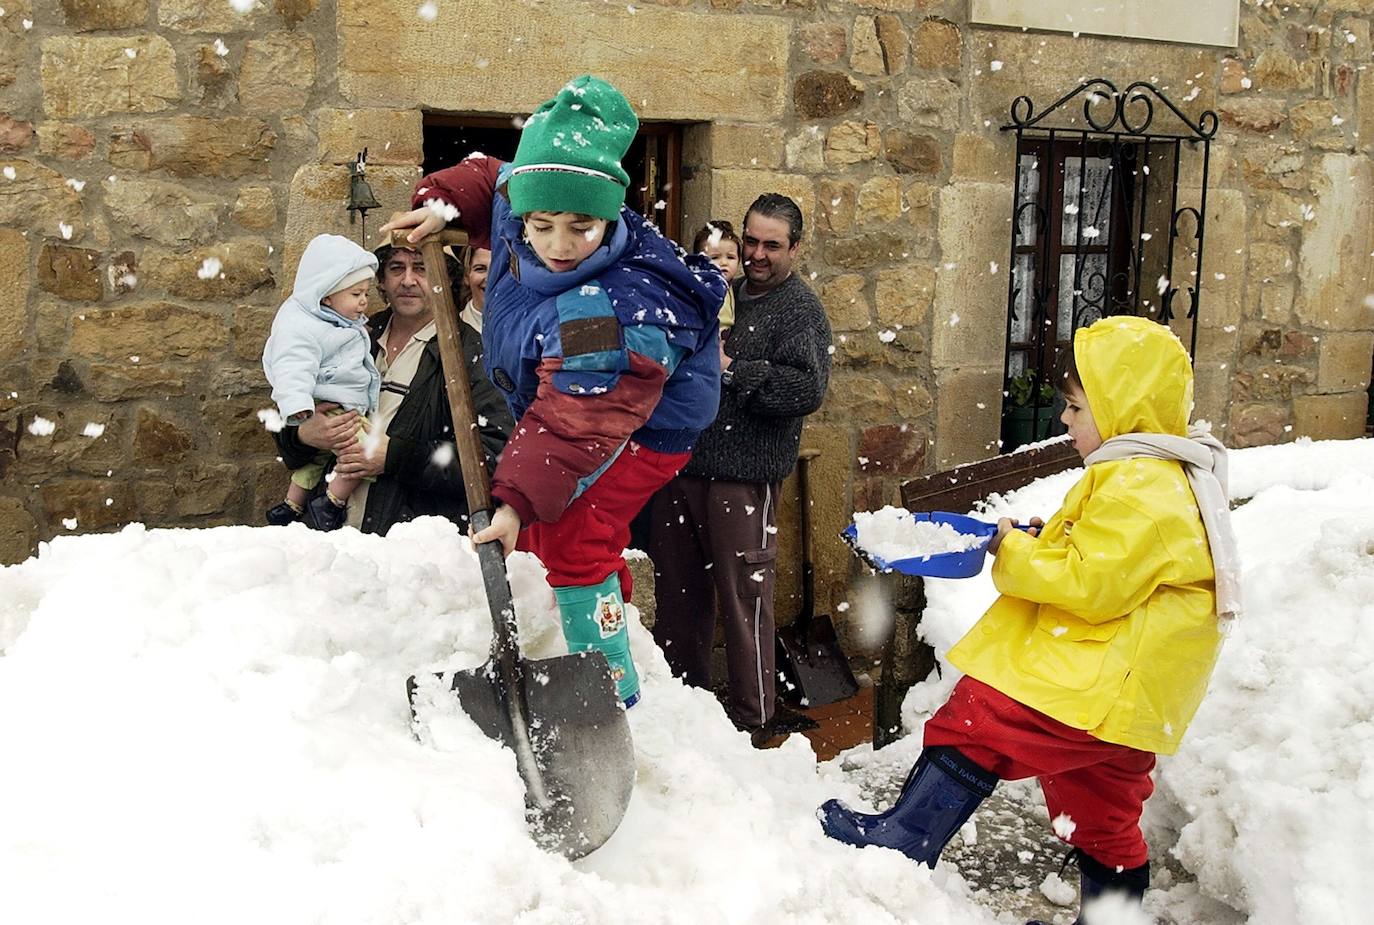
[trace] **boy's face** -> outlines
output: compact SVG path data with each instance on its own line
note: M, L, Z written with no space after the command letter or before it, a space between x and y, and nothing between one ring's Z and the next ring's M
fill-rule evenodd
M465 281L469 289L474 307L479 312L483 310L485 299L485 288L490 266L491 252L484 248L475 248L470 258L470 263L465 276Z
M1080 456L1085 459L1102 445L1103 441L1081 386L1067 379L1064 383L1065 410L1061 415L1061 421L1066 427Z
M707 242L704 251L709 260L721 271L727 282L733 281L738 274L740 265L740 257L739 250L734 241L723 238L714 244Z
M324 297L321 301L339 314L351 320L361 319L366 313L370 281L365 280L343 290Z
M533 212L523 216L526 239L543 264L554 272L566 272L574 269L601 246L608 223L605 219L573 213Z

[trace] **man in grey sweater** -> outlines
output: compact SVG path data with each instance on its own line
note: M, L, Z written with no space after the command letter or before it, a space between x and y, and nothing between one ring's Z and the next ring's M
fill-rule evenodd
M791 198L772 193L758 197L746 214L743 237L746 275L736 286L736 322L721 350L722 386L719 412L714 424L703 433L685 470L652 500L650 554L656 569L656 621L653 632L672 670L693 686L708 687L718 599L725 628L729 694L726 710L738 727L758 734L772 718L776 699L774 592L777 545L775 519L779 487L797 461L803 418L822 406L830 369L831 329L817 295L792 271L804 229L800 209Z

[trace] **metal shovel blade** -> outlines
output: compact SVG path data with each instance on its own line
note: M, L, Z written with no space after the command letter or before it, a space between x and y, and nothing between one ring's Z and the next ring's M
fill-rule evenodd
M527 792L527 816L533 836L542 849L576 860L599 848L615 831L626 810L634 784L635 756L627 717L619 701L605 655L590 651L537 660L517 659L522 685L528 738L548 801L542 806ZM451 687L462 709L484 733L515 751L522 746L512 731L510 713L497 666L489 661L476 668L458 672L451 676ZM415 678L406 685L414 707Z
M828 615L819 615L780 629L777 634L779 660L787 677L797 687L804 706L809 707L822 706L852 697L858 692L858 686L838 641L832 621Z

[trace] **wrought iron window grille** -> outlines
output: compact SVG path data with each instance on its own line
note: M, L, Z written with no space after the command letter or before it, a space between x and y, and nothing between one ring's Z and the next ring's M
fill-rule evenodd
M1106 78L1089 79L1038 114L1028 95L1014 99L1004 131L1015 132L1017 143L1008 285L1002 446L1004 451L1046 437L1055 419L1049 381L1074 330L1109 314L1145 315L1174 328L1193 355L1196 348L1211 145L1220 123L1210 109L1193 120L1153 84L1138 80L1122 90Z

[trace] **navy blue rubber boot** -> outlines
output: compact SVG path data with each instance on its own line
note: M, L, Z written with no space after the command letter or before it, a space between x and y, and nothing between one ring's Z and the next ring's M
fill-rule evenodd
M827 836L857 847L877 846L895 849L916 861L934 867L944 847L987 796L991 795L998 781L997 776L979 767L955 749L948 747L932 747L924 750L910 774L896 803L886 811L876 814L856 813L837 800L826 801L817 815Z
M1148 862L1138 867L1120 870L1101 864L1075 847L1065 860L1065 867L1070 860L1076 860L1080 870L1080 914L1073 925L1084 925L1081 910L1093 901L1108 893L1124 894L1137 904L1141 903L1149 882L1150 871ZM1026 925L1048 925L1040 920L1032 920Z

